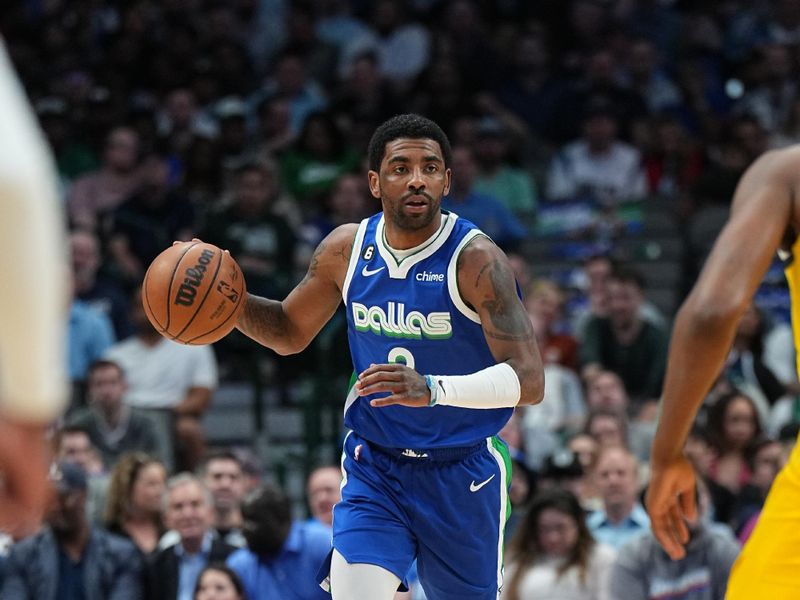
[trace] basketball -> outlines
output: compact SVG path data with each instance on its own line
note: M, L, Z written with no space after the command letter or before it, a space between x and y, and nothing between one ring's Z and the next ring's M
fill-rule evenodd
M152 325L166 338L185 344L198 345L215 343L232 331L245 302L246 286L240 267L230 255L214 245L197 241L178 243L159 254L150 265L145 275L142 290L142 301L145 312Z

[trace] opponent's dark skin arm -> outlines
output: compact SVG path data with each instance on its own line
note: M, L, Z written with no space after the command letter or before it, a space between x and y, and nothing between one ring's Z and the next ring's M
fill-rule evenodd
M289 294L285 300L279 301L248 294L247 302L237 322L237 328L252 339L282 355L294 354L303 350L319 332L335 312L342 298L341 294L357 226L353 224L339 226L319 244L312 257L306 276Z
M749 168L737 187L729 220L718 238L697 282L677 315L670 347L662 401L662 410L651 456L651 479L646 500L654 534L673 560L685 556L683 545L688 541L688 531L683 518L695 519L693 470L682 454L687 435L699 407L719 373L732 343L740 317L749 304L788 228L796 223L794 196L798 181L797 166L800 162L800 149L796 148L767 153Z
M536 404L542 400L544 389L544 377L541 359L530 320L516 292L513 273L506 257L498 247L486 237L478 236L468 243L458 259L458 287L463 300L478 313L489 349L497 362L506 362L513 368L519 379L521 391L519 405ZM389 396L371 401L372 406L384 406L395 404L418 407L427 406L430 400L430 394L423 375L403 365L397 364L381 364L372 366L360 374L356 387L360 396L381 392L392 392ZM458 353L458 348L451 348L451 352Z

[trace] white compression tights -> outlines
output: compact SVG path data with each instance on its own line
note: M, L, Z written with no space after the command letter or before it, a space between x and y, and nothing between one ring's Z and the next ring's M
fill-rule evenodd
M331 591L333 600L392 600L400 584L400 580L396 575L385 569L376 565L361 563L349 564L338 551L334 550L331 565Z

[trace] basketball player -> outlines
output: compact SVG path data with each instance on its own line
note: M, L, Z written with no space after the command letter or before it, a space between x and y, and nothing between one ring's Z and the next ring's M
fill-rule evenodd
M508 514L509 455L505 444L495 437L517 405L539 403L543 394L543 370L530 321L518 297L511 268L504 253L469 222L439 209L451 183L449 140L435 123L416 115L399 115L379 126L369 143L369 184L372 195L381 201L383 211L359 223L340 226L318 245L305 278L283 302L250 296L237 325L245 334L282 354L299 352L309 344L344 299L347 311L349 342L356 375L345 404L345 424L351 431L344 441L342 501L334 507L330 586L334 600L390 600L416 556L420 578L430 600L496 600L502 579L503 528Z
M766 153L745 172L735 194L729 220L720 235L694 288L678 313L672 339L662 400L662 414L654 442L651 461L651 480L646 500L655 536L673 559L681 559L685 554L688 532L685 520L696 519L694 473L681 451L699 406L719 373L731 345L739 318L748 306L777 250L786 263L785 270L790 289L795 342L800 338L800 205L800 146ZM728 600L762 598L784 600L800 598L800 446L796 445L788 463L775 480L754 533L745 546L731 573L727 596Z
M32 532L39 523L47 500L45 428L60 412L66 399L65 367L63 331L65 327L68 296L66 288L67 248L60 218L54 170L51 159L0 39L0 272L2 279L0 286L0 480L0 529L19 536Z

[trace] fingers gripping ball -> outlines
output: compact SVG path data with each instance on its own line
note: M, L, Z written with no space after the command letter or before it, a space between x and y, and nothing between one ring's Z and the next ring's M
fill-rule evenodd
M199 345L213 343L226 336L234 327L245 302L246 286L240 267L230 255L214 245L197 241L176 243L156 257L145 274L142 291L142 300L145 312L152 325L165 337L186 344Z

